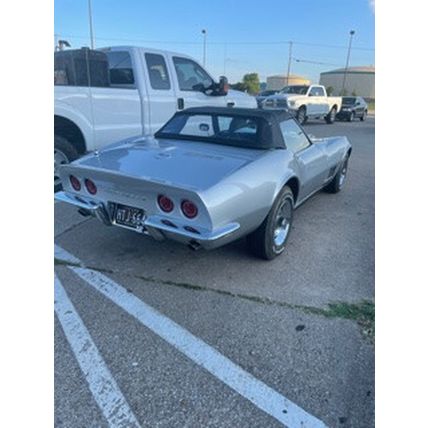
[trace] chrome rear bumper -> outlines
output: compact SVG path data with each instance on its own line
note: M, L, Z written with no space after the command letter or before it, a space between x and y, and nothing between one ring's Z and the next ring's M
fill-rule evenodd
M191 246L194 249L201 247L208 249L216 248L233 240L236 232L240 229L239 223L232 223L212 231L202 231L199 233L191 232L183 228L170 226L163 223L161 216L155 215L145 217L140 227L136 229L126 227L116 223L111 212L103 203L90 201L77 196L68 194L64 192L57 192L55 195L55 200L67 203L73 205L78 208L80 213L84 215L91 215L97 218L104 224L108 226L114 225L148 235L157 240L171 239Z

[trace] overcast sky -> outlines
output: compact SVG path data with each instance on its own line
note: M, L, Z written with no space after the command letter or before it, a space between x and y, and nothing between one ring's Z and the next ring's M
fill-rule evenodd
M93 18L96 47L119 45L132 45L153 47L181 52L191 55L201 62L203 49L201 29L207 29L207 68L216 77L225 72L231 82L239 81L246 72L257 72L264 81L267 75L286 73L288 60L288 40L294 41L291 73L305 76L318 82L320 72L345 66L350 29L356 30L350 61L351 66L374 64L374 0L266 0L262 1L236 0L215 0L211 1L193 0L92 0ZM88 0L55 0L55 33L70 42L73 47L89 46Z

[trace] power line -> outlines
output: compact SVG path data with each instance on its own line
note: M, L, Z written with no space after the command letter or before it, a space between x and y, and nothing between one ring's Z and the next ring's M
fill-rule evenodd
M293 40L282 40L280 41L229 41L225 42L207 41L207 45L223 45L227 42L227 45L289 45L290 42L297 45L329 48L336 49L347 49L347 46L325 44L317 43L301 42ZM203 41L188 41L152 40L133 38L100 37L96 36L98 40L112 41L148 43L165 44L186 45L199 45L203 44ZM88 40L88 37L68 34L64 37ZM353 47L353 50L374 51L374 48L362 47Z

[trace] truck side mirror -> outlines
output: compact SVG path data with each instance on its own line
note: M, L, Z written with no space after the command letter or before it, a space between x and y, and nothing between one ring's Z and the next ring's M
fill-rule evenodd
M218 95L223 95L221 96L227 95L227 94L229 90L229 86L227 77L223 76L220 76L219 80L218 89Z

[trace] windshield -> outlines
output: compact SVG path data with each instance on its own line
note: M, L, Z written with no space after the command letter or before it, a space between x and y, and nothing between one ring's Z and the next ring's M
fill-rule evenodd
M211 114L197 114L187 113L185 114L177 114L162 128L155 134L155 138L162 138L203 141L217 144L251 148L258 148L257 138L261 119L256 117L246 116L235 116Z
M269 96L274 94L278 91L272 90L267 90L262 92L257 96Z
M297 94L306 95L307 92L309 88L309 86L305 85L295 85L291 86L288 86L284 87L281 91L281 93L288 94Z
M343 97L342 100L342 104L347 105L351 105L355 104L356 100L356 98L354 97Z

